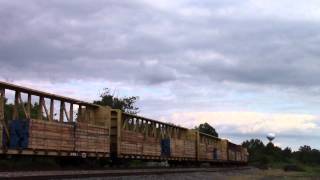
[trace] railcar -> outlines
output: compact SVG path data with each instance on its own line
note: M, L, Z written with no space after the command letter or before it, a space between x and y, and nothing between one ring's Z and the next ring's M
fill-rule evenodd
M111 153L117 158L155 159L162 160L183 160L196 161L196 136L195 132L189 130L189 129L143 117L121 112L120 110L112 110L111 115L111 142L112 146Z
M17 154L22 155L61 156L101 157L105 158L110 157L110 120L110 108L100 106L70 98L43 92L7 83L1 82L0 85L0 133L2 136L0 139L0 153L13 155ZM4 106L8 97L12 97L14 106L7 109L12 110L12 114L5 113Z
M206 134L199 132L198 135L198 159L199 161L208 162L221 162L219 163L225 162L229 159L227 159L227 153L226 155L227 148L226 143L227 145L227 140L225 140Z
M247 163L248 158L248 154L247 149L242 147L229 141L227 143L227 152L228 162L235 164L243 164Z
M198 131L189 129L139 116L126 113L119 110L111 109L111 156L115 159L133 159L156 160L160 160L186 162L207 162L218 165L221 164L237 164L241 165L246 164L248 155L246 148L235 144L225 139L218 138Z
M126 113L120 110L94 104L66 97L56 95L3 82L0 82L0 133L2 136L0 139L0 154L39 156L50 156L57 157L61 156L86 158L91 157L110 160L114 162L131 159L139 159L155 161L185 162L194 163L208 162L212 164L245 164L248 159L248 154L246 149L227 140L218 138L201 132L147 118ZM13 97L12 113L5 112L4 108L6 99L6 95Z

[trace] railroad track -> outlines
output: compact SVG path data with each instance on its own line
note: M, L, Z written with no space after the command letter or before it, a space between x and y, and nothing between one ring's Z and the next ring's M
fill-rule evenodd
M251 167L230 167L228 168L171 168L149 169L119 169L97 170L78 170L56 171L36 171L14 172L0 172L0 179L28 179L32 180L53 179L59 179L78 178L101 177L113 177L130 176L153 175L169 174L180 173L185 173L208 172L225 172L236 171L247 170Z

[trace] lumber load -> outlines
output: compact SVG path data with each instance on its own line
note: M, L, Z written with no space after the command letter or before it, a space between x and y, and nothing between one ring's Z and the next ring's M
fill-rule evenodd
M248 153L247 148L242 148L242 161L246 162L247 160L248 162Z
M145 139L143 145L143 155L152 156L160 156L161 154L161 147L160 143L161 143L159 138L151 137L145 137Z
M121 136L120 149L122 154L143 155L142 154L142 147L144 136L140 133L133 131L126 130L122 130L121 132Z
M221 143L221 154L220 158L221 156L220 160L227 161L228 159L228 141L226 140L222 140L220 141Z
M236 154L236 161L242 161L242 157L241 152L237 151Z
M101 106L97 107L91 107L81 108L80 111L82 113L78 114L77 122L90 124L99 126L100 127L109 127L110 125L111 112L111 108L107 106Z
M191 158L196 158L196 143L195 141L185 140L184 143L184 157Z
M241 152L243 148L239 145L233 144L235 143L228 142L227 149L228 147L228 160L233 161L241 161Z
M219 161L224 160L222 159L227 157L225 156L227 155L223 154L223 144L228 145L226 144L227 140L225 143L222 139L206 134L202 133L199 133L198 141L199 139L198 155L200 160L205 161Z
M232 161L236 161L236 152L233 150L229 149L228 152L228 160Z
M200 143L199 146L199 155L201 160L213 160L213 155L214 145L212 144Z
M184 155L184 141L179 139L170 139L171 155L171 157L183 157Z
M207 160L208 156L207 158L206 149L206 144L204 143L199 143L199 151L198 152L200 160Z
M222 142L220 140L218 141L211 141L210 143L206 142L203 142L199 143L199 156L200 160L223 160L222 146Z
M191 158L195 158L196 156L196 145L195 141L179 139L170 139L171 155L171 157L180 157Z
M64 151L92 152L110 152L109 141L109 129L104 127L97 126L84 123L64 123L53 121L29 120L29 139L28 148L33 149L51 150Z
M109 139L109 129L105 127L83 123L76 123L75 132L75 151L84 152L101 152L105 153L110 152Z
M74 129L72 124L56 122L57 121L50 121L30 120L29 123L29 139L28 148L33 149L49 150L66 151L73 151L74 149L74 132L73 134Z
M146 136L142 133L128 130L122 130L121 133L120 148L121 154L139 155L150 156L160 156L161 152L160 139L153 137Z

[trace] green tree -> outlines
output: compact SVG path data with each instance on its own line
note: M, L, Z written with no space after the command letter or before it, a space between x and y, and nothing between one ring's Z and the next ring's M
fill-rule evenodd
M4 110L4 116L6 121L8 122L12 120L13 120L13 116L14 104L10 103L8 103L7 99L5 99ZM31 113L30 111L31 118L36 119L38 118L38 114L41 112L39 110L40 108L38 103L33 103L35 104L31 104ZM26 117L21 104L19 105L18 106L18 117L21 118L26 118ZM25 102L24 104L25 108L27 104ZM44 120L47 117L43 117Z
M312 152L314 152L310 146L305 145L300 147L298 152L297 153L297 158L300 162L308 164L306 163L313 163L314 161L315 156L313 155L314 153Z
M249 150L257 150L261 151L265 148L264 144L261 140L257 139L251 139L249 142L248 140L242 143L242 146L247 148Z
M265 153L265 146L263 142L261 140L257 139L251 139L251 140L243 142L242 145L243 147L247 148L249 155L249 162L255 164L260 165L264 165L269 162L269 160Z
M300 152L308 153L312 151L312 148L310 146L304 145L305 146L301 146L299 149Z
M306 164L320 164L320 151L316 149L313 149L309 146L305 145L300 147L298 151L294 152L288 147L282 149L278 147L271 143L264 145L262 141L258 139L252 139L248 141L242 142L242 146L247 148L249 153L249 163L253 165L262 166L260 167L271 165L269 164L281 163L279 164L286 163L290 163L298 161L298 162Z
M210 124L206 123L202 124L200 124L198 128L195 129L198 129L200 132L211 135L215 137L219 137L218 133L216 132L215 128L213 128Z
M269 142L266 146L264 151L266 155L268 155L270 159L274 162L281 162L286 161L285 157L282 156L282 149L276 146L271 142Z
M110 93L110 89L106 88L105 88L103 92L100 96L101 99L93 102L96 104L104 106L109 106L114 109L120 109L124 112L131 114L135 114L139 113L139 109L136 104L139 98L138 96L124 97L121 98L117 97Z
M291 148L287 147L282 151L283 158L284 157L288 159L290 159L292 156L292 152Z
M12 114L13 116L13 109L14 105L13 104L9 104L7 103L7 99L5 99L4 110L4 117L6 121L9 121L13 119Z

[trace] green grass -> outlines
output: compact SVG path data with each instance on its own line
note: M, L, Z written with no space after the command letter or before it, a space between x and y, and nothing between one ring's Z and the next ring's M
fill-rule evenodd
M290 165L295 165L302 169L302 171L296 172L302 176L313 177L320 177L320 165L316 164L318 165L304 164L294 160L290 160L289 162L274 162L268 163L267 167L271 168L272 169L281 169L283 170L285 166Z
M300 166L306 171L302 172L304 174L310 176L315 176L319 177L320 175L320 165L305 165L301 164Z

